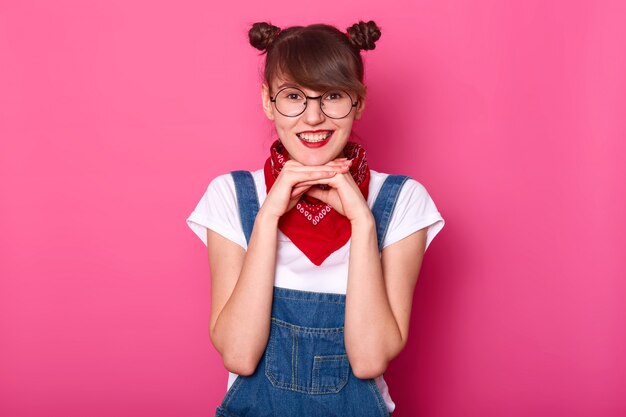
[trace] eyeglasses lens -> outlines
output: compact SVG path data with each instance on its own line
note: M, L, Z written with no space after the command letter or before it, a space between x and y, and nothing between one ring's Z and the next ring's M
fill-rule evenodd
M307 99L305 94L301 90L294 88L285 88L278 92L275 99L275 104L278 111L285 116L294 117L303 113L307 105ZM345 117L350 113L352 106L352 99L347 93L341 90L332 90L325 93L321 98L321 109L325 115L331 118L341 118Z

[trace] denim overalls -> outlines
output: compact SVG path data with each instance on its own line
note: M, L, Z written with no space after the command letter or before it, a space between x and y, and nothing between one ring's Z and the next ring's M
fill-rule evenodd
M216 411L215 417L304 417L328 416L389 417L389 412L374 379L358 379L352 372L344 346L344 332L345 294L313 292L274 287L271 317L271 327L266 349L254 373L248 376L239 375L232 384ZM380 251L400 189L408 177L400 175L388 175L371 210L376 220L378 242ZM246 240L249 241L259 203L252 175L249 171L233 171L241 220Z

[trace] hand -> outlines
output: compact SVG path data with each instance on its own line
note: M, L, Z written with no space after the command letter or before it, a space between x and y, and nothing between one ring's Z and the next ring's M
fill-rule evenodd
M304 181L298 184L298 187L310 187L306 192L307 196L316 198L330 205L338 212L346 217L352 222L359 219L372 216L371 211L364 197L349 171L347 170L332 176L318 179L314 182L308 181ZM330 186L326 191L314 186L317 184L326 184Z
M310 166L306 166L294 160L287 160L270 190L261 208L267 214L279 218L293 207L304 193L316 184L322 184L325 180L349 171L349 163L346 163L346 158L340 158L322 165Z

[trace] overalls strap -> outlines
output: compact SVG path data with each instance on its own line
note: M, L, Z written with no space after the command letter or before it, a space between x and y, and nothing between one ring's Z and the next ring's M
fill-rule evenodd
M377 235L379 251L381 251L388 228L390 219L394 209L401 189L404 183L410 177L403 175L388 175L383 184L372 209L377 227ZM252 175L249 171L241 170L231 172L235 184L241 222L247 243L249 243L256 215L259 209L259 202L255 184Z
M394 209L401 189L403 185L410 177L403 175L388 175L384 182L372 208L372 212L374 216L377 227L377 235L379 252L382 252L383 248L384 239L386 235L391 217Z
M243 170L231 171L231 174L235 184L241 222L247 243L249 243L250 237L253 229L255 218L259 209L259 201L254 180L250 171Z

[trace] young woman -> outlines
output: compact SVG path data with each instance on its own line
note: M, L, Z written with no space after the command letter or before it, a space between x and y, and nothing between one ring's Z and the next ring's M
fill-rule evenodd
M382 376L390 361L401 352L407 341L413 292L426 248L445 223L425 188L413 178L377 172L369 168L364 147L352 140L352 124L363 115L366 95L360 51L373 49L382 32L373 21L356 23L344 32L325 24L279 28L267 23L255 23L248 32L251 45L266 53L265 72L261 90L263 109L276 128L277 139L273 142L263 168L253 171L235 171L215 177L186 222L208 247L211 276L211 303L210 336L229 373L228 390L215 416L389 416L395 407Z

